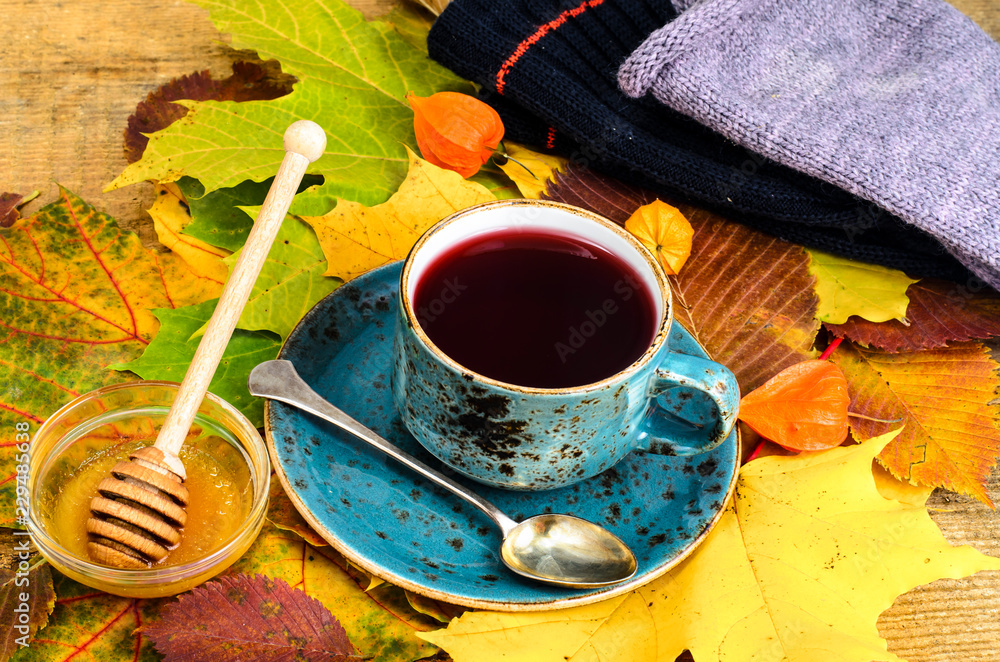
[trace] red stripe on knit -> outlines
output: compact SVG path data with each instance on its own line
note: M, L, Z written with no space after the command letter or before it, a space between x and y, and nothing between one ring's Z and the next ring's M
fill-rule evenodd
M549 127L547 132L546 147L549 149L553 149L555 144L556 133L556 129L553 127Z
M496 91L502 95L505 84L504 80L507 74L527 50L547 34L564 24L568 19L579 15L588 9L602 4L604 0L583 0L579 6L561 13L553 20L540 26L533 34L518 44L514 51L501 66L496 77Z

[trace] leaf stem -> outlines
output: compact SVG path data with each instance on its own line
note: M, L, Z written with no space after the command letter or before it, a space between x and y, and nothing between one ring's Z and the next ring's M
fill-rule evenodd
M901 418L891 419L884 419L876 418L865 415L852 412L848 411L847 415L851 417L876 422L889 424L890 423L894 423L901 422L905 419Z
M534 173L525 165L512 157L508 154L504 152L498 152L496 153L508 160L513 162L525 169L536 181L540 178Z
M842 342L843 338L838 337L833 340L819 358L819 360L827 360L833 352Z
M743 463L747 463L755 459L762 451L764 447L768 440L762 438L750 455Z

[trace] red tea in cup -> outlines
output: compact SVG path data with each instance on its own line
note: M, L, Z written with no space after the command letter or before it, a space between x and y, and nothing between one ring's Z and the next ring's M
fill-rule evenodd
M658 326L658 313L652 294L629 264L603 247L580 237L521 227L478 234L451 247L431 261L415 285L414 302L418 322L435 345L456 362L477 373L509 384L541 388L574 387L594 383L615 375L639 359L650 346Z

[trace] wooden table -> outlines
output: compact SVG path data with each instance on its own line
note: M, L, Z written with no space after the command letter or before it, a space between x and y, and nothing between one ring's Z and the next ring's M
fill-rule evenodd
M151 185L133 186L104 195L101 188L123 169L122 136L127 118L150 91L177 76L209 68L217 78L228 74L233 57L203 10L180 0L149 0L139 3L116 0L78 0L59 3L40 0L0 0L4 26L0 39L0 192L41 192L40 198L25 209L28 213L55 199L57 181L152 243L156 239L144 210L151 203ZM993 662L1000 659L1000 572L984 572L966 580L942 580L902 595L878 622L893 652L910 661ZM971 544L986 553L1000 557L1000 515L970 499L939 492L932 497L933 518L954 544ZM995 38L1000 38L1000 0L952 0ZM371 16L391 6L391 0L352 0L352 4ZM1000 504L1000 472L993 473L991 497Z

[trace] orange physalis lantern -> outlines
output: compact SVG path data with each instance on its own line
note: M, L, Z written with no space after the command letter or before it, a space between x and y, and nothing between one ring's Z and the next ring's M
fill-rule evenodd
M407 98L414 112L414 127L417 143L423 158L435 165L455 171L466 178L472 176L490 159L504 135L504 128L500 117L492 107L471 96L454 92L440 92L427 97L418 97L410 93Z
M836 365L824 360L807 360L793 365L777 374L763 385L743 397L740 404L739 418L762 436L789 450L800 451L816 451L834 447L842 443L847 436L849 399L846 378Z
M681 270L691 253L694 232L692 227L680 210L657 199L651 203L638 208L625 223L625 228L630 232L657 257L666 274L675 275Z

